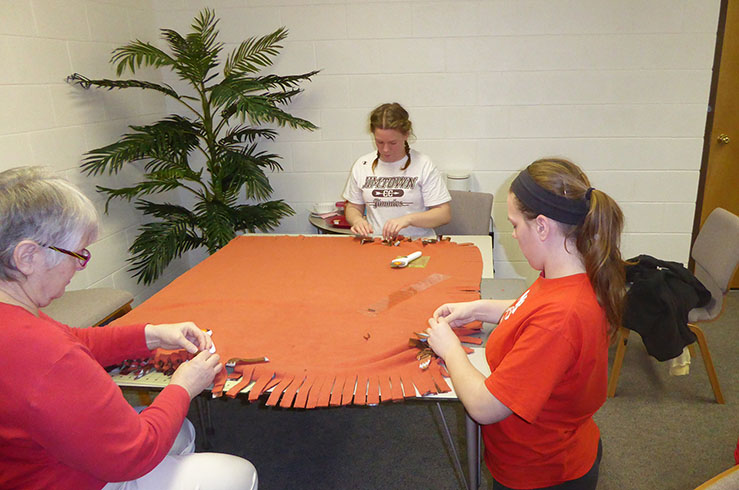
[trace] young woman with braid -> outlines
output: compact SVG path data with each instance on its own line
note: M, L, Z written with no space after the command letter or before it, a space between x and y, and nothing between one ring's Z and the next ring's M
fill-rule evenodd
M373 135L377 151L360 157L354 164L343 195L346 201L345 216L355 234L364 236L381 235L388 240L401 234L410 237L426 237L435 235L433 228L447 223L451 220L450 195L441 175L427 156L411 149L407 140L412 134L412 124L406 111L399 103L385 103L374 109L370 115L370 131Z
M541 272L539 277L517 301L491 300L444 304L437 309L429 321L429 344L444 361L452 379L456 392L470 416L482 425L486 462L494 479L493 489L595 489L602 450L599 430L591 417L606 400L607 372L607 350L610 338L621 319L625 279L624 266L619 249L623 218L620 208L607 194L591 187L587 177L575 164L564 160L548 159L533 162L513 180L508 197L508 218L513 226L513 235L530 265ZM476 320L498 324L487 341L486 358L492 373L487 377L474 368L451 329Z

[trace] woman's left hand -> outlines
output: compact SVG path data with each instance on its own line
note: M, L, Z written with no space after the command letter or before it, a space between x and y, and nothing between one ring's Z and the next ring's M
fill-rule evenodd
M193 354L199 351L208 350L212 347L213 343L209 336L193 322L185 322L173 324L163 324L157 325L147 324L145 328L145 332L147 347L151 350L157 348L172 349L184 349Z
M387 240L394 239L399 235L400 231L410 225L410 219L408 215L400 217L390 219L386 221L383 227L382 234L383 238Z
M445 359L450 352L456 348L460 349L462 348L460 340L449 325L445 318L439 317L438 319L430 318L428 321L429 327L425 332L429 334L428 341L429 345L440 358Z

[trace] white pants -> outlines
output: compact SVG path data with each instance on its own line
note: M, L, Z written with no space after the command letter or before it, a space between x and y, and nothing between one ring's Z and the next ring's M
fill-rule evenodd
M106 484L102 490L256 490L258 485L257 470L248 460L232 455L217 453L194 453L195 431L191 422L186 418L171 449L161 463L143 477L132 481Z

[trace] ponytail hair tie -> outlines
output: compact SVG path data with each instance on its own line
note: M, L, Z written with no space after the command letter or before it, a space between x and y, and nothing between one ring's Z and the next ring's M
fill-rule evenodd
M585 195L585 200L588 201L592 198L591 197L592 192L594 189L593 187L589 187L586 192Z

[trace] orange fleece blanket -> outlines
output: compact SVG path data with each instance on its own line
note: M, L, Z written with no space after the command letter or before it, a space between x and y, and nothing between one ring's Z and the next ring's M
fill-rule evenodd
M418 349L409 345L409 339L427 327L427 319L441 303L478 299L482 267L480 252L473 244L458 244L447 241L425 244L420 240L404 241L391 247L378 240L363 243L359 238L344 236L307 237L303 236L242 236L238 238L181 276L115 323L169 323L194 320L201 328L212 330L212 337L223 363L233 358L267 357L270 361L256 364L240 363L228 371L228 378L241 380L226 393L233 396L254 381L248 397L252 400L271 389L267 405L307 408L351 404L371 404L449 390L442 365L435 361L426 369L419 368ZM405 269L390 268L391 259L420 250L424 255ZM156 364L161 370L169 361L181 362L187 356L185 352L157 351ZM465 342L480 343L479 338L471 337L478 325L456 331ZM221 395L226 379L225 369L212 390L215 396Z

